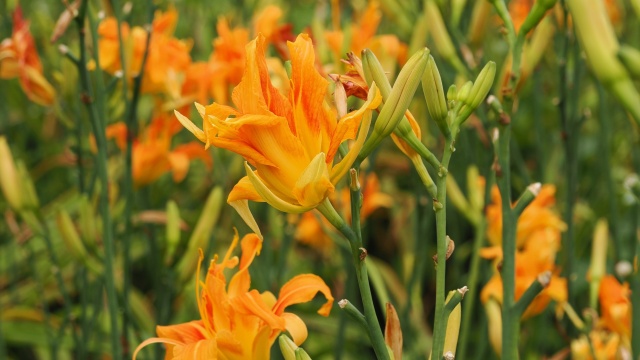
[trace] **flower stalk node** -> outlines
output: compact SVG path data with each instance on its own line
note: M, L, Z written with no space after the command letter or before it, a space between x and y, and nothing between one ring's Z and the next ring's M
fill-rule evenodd
M359 257L360 261L364 261L368 255L368 252L364 247L360 247L359 250L360 252Z

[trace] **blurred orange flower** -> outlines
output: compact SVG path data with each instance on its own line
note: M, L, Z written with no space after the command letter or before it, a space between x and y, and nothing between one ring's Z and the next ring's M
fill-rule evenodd
M191 42L177 39L172 36L177 22L178 12L173 8L165 12L157 11L152 26L152 33L142 83L142 92L149 93L163 93L178 97L180 93L182 82L181 74L186 71L191 61L189 53L191 48ZM117 20L113 17L108 17L101 22L98 28L99 39L98 48L100 66L108 73L114 75L122 70L117 24ZM123 45L125 49L125 61L127 65L127 76L131 78L137 75L140 71L146 46L147 32L142 27L136 26L130 29L128 24L122 22L121 27Z
M148 339L139 345L134 354L134 360L141 348L154 343L164 343L167 348L165 359L269 359L271 347L277 336L283 331L288 331L295 343L300 346L307 336L307 327L297 315L284 311L288 306L311 301L318 292L322 293L328 301L318 310L319 315L328 316L334 300L328 287L320 277L312 274L298 275L283 285L277 298L271 293L267 291L260 293L256 290L250 290L250 279L249 267L262 248L262 241L256 234L248 234L241 241L242 254L240 258L231 255L239 242L237 234L220 264L217 254L211 262L204 282L200 281L200 265L204 257L201 250L198 267L196 285L196 296L201 319L177 325L156 326L158 337ZM223 270L238 268L228 284Z
M307 212L303 214L298 223L294 237L299 242L310 246L326 255L332 250L334 244L331 238L324 230L332 228L331 224L323 217L319 217L312 212ZM388 208L392 206L393 200L388 194L380 192L380 188L379 181L375 173L370 173L366 177L360 176L360 181L364 186L362 192L362 204L360 212L361 221L363 221L377 209L382 208ZM349 223L351 218L350 203L350 191L346 186L342 190L338 199L331 199L337 210L347 214L346 218Z
M555 187L551 185L544 185L535 199L522 213L517 223L516 242L517 249L516 258L516 278L515 297L517 301L529 286L535 281L540 274L546 271L552 271L551 283L534 300L522 316L526 318L541 313L552 299L561 304L567 300L567 280L556 275L555 257L560 248L561 238L561 232L565 230L566 226L552 209L555 202ZM498 263L502 258L502 220L501 197L498 189L496 185L492 189L492 203L486 207L486 216L488 224L487 235L489 241L493 246L481 249L481 256L488 259L495 259ZM497 270L481 292L481 299L484 304L492 297L502 304L502 278Z
M239 213L255 232L260 232L248 208L248 201L265 201L277 209L288 213L301 213L316 207L334 191L334 184L344 176L355 159L364 142L371 121L371 111L382 102L375 85L369 93L369 98L361 108L338 119L336 110L330 107L325 99L328 82L315 70L315 56L312 42L306 34L301 34L294 43L289 43L292 69L289 98L283 96L273 85L270 79L265 57L265 38L260 36L246 46L247 61L242 80L233 92L232 98L237 109L217 103L207 106L195 104L204 121L204 131L200 129L190 120L176 111L176 115L185 127L208 146L212 145L241 154L256 170L245 164L248 175L239 181L229 195L228 201ZM339 146L344 140L357 138L348 154L336 165L333 161Z
M357 21L351 24L349 43L345 41L345 32L337 28L332 31L325 31L325 37L329 46L337 58L341 58L346 52L352 52L359 55L364 48L370 49L379 56L383 64L389 65L387 60L397 61L401 65L406 62L408 49L406 45L399 40L397 36L388 34L375 36L382 17L379 4L376 0L371 0L368 5ZM334 23L340 23L339 20Z
M155 181L168 171L172 171L174 181L179 182L183 180L188 172L190 161L195 158L202 160L210 169L212 165L211 155L197 143L193 142L177 146L171 151L171 139L181 128L180 124L173 118L165 116L158 116L152 120L151 124L146 128L138 139L134 140L132 151L132 173L135 186L145 186ZM121 150L125 150L126 146L127 127L124 123L120 122L107 126L106 131L107 139L114 139L117 145Z
M628 283L621 284L613 275L607 275L601 280L599 292L600 311L602 326L606 329L619 334L624 344L630 344L631 328L631 310L630 291Z
M29 30L29 22L23 19L21 7L17 6L13 14L13 30L12 37L3 40L0 44L0 78L5 79L19 78L20 85L27 96L31 101L41 105L52 105L55 99L55 90L43 75L43 68L38 55L34 39Z

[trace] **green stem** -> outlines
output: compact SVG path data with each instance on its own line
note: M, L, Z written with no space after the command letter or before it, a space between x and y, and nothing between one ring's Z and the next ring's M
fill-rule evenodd
M518 342L520 319L514 312L515 298L515 267L516 245L516 223L517 219L511 205L510 143L511 131L511 124L501 126L500 136L498 146L499 173L496 177L502 200L502 238L503 260L501 273L503 284L502 327L502 357L505 359L518 359Z
M453 152L454 142L451 138L445 141L445 146L441 164L441 169L436 180L437 192L437 197L434 201L436 224L437 248L436 283L436 294L434 322L434 334L432 346L432 359L441 359L443 355L443 351L446 328L446 323L444 307L445 303L446 256L448 247L446 229L446 181L448 170L449 162ZM457 134L457 129L452 129L453 135Z
M76 19L80 43L80 62L78 68L80 74L82 91L81 98L87 109L95 137L98 150L96 157L97 172L101 184L100 195L100 210L103 222L103 240L105 252L105 284L110 320L110 336L113 359L121 359L120 340L118 324L118 302L115 285L113 264L114 260L113 225L109 208L109 182L107 168L107 154L106 137L104 128L105 124L104 117L104 112L99 113L97 107L104 109L99 103L94 107L92 98L93 90L86 65L87 61L87 53L85 39L85 20L87 16L88 1L83 1ZM96 69L100 68L99 61L96 56ZM98 72L98 79L103 74Z
M457 356L461 359L467 359L467 353L471 322L474 311L477 291L476 286L478 283L480 264L480 249L483 243L486 229L486 222L483 217L482 220L475 226L475 233L471 255L470 274L467 283L469 289L466 302L462 309L463 312L459 342L460 348Z
M377 358L389 360L389 356L384 339L375 310L366 267L366 251L362 246L362 240L360 232L359 210L360 206L360 189L351 192L352 223L357 232L350 228L333 207L327 197L317 208L325 217L325 218L348 239L351 248L352 256L352 261L355 267L362 302L364 309L364 314L368 328L369 336ZM355 207L356 211L352 211Z

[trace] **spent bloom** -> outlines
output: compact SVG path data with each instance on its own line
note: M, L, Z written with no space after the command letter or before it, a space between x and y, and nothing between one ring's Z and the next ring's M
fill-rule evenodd
M346 173L354 161L364 142L370 125L371 113L382 101L374 85L370 91L368 99L361 108L339 118L335 109L326 102L328 81L321 76L316 69L314 48L308 35L302 34L293 42L288 43L291 61L290 93L285 98L271 82L265 56L265 38L260 35L246 46L246 63L241 82L233 91L232 98L235 108L217 103L207 106L195 104L203 120L203 129L198 128L193 122L177 111L176 115L182 124L207 146L212 145L230 150L244 156L247 175L238 182L227 199L256 233L260 232L248 206L248 201L265 201L277 209L288 213L302 213L317 207L334 191L335 185ZM346 156L334 165L334 159L340 144L349 139L357 139Z
M241 241L242 254L240 258L231 255L239 242L237 234L221 262L216 254L211 262L204 282L199 279L200 265L204 257L201 251L197 273L196 294L201 319L181 324L156 327L158 337L150 338L139 345L134 354L134 360L141 348L154 343L164 343L167 348L165 359L269 359L270 349L276 338L283 331L288 331L295 343L300 346L307 336L307 327L297 315L284 311L288 306L311 301L319 291L324 295L328 301L318 310L319 315L328 316L334 300L328 287L320 277L312 274L298 275L283 285L277 298L268 291L262 293L250 289L251 281L249 267L262 248L262 241L256 234L248 234ZM224 273L225 269L238 269L228 282Z
M37 52L35 41L29 29L29 22L24 19L22 15L22 11L20 7L16 7L13 16L13 32L11 38L4 39L0 44L0 79L7 79L18 78L22 89L30 100L41 105L49 105L53 104L55 97L55 90L43 75L43 67Z

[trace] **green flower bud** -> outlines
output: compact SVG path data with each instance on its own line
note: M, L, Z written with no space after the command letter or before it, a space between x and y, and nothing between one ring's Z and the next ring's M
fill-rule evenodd
M389 95L382 108L374 126L372 135L366 141L360 153L359 158L364 158L369 155L382 139L389 135L396 127L403 118L417 88L428 61L429 50L425 48L412 56L400 72ZM372 52L365 52L362 57L367 60L363 63L365 70L365 75L368 71L373 80L385 75L384 73L380 74L379 69L373 61L375 57L371 58L367 55ZM381 88L381 92L384 100L384 94Z
M449 137L450 133L449 126L447 122L448 113L448 109L443 89L442 81L436 64L432 56L429 56L429 60L427 64L427 68L423 74L422 81L422 86L429 114L434 120L445 137Z
M166 231L166 241L165 264L170 264L172 260L178 245L180 241L180 216L179 209L175 201L171 200L167 202L166 211L167 216Z

